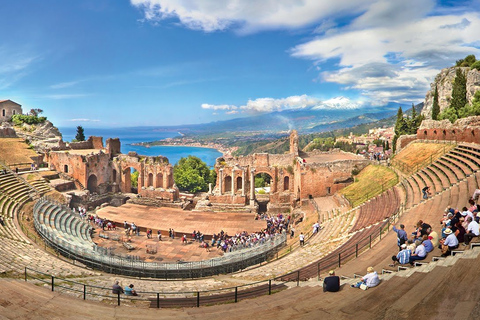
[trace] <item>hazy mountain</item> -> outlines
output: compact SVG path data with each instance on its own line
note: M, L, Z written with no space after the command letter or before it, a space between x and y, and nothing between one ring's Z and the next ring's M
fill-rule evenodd
M208 123L166 127L156 127L155 130L159 130L180 131L186 134L195 134L225 132L240 132L275 133L284 132L295 129L302 133L319 132L355 126L360 124L372 122L395 115L400 105L396 103L389 103L388 105L380 107L361 108L344 110L340 109L316 109L312 108L296 109L267 113L221 121L217 121ZM401 105L404 110L409 106Z

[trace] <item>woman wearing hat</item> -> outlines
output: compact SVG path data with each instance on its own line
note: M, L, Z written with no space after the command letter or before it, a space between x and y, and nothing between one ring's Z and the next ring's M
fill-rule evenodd
M441 243L442 255L444 257L448 255L451 255L451 251L452 251L458 248L459 243L457 238L450 228L447 228L444 232L446 236L446 238L441 240L440 243Z
M374 271L373 267L368 267L367 270L367 274L363 277L362 277L360 282L351 285L351 287L360 288L365 288L364 291L368 288L374 287L378 285L380 281L378 275L376 271Z

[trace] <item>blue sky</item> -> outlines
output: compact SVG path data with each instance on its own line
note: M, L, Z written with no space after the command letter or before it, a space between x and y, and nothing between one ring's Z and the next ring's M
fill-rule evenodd
M462 1L403 0L399 1L338 0L334 1L308 0L196 0L84 0L80 1L48 0L0 0L2 23L0 31L0 99L11 99L23 105L25 111L41 107L47 117L58 126L107 127L201 123L265 112L308 107L346 109L382 105L388 102L417 103L422 101L431 82L439 70L470 54L480 55L480 0Z

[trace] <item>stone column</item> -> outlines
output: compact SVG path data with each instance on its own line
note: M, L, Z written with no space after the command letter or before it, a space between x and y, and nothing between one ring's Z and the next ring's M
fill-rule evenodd
M223 195L223 168L219 169L219 189L220 195Z
M245 195L245 169L243 169L242 172L242 197L246 196Z
M209 185L209 189L208 194L212 194L212 183L209 183L208 187Z
M255 175L255 171L256 170L252 169L250 171L250 206L253 206L255 202L255 181L254 183Z
M234 196L235 194L235 169L232 168L231 177L232 178L231 181L231 195Z

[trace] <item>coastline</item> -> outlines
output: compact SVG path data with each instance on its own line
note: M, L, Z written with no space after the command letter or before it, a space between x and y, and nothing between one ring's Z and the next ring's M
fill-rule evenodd
M199 148L212 149L217 151L223 155L221 156L230 155L231 155L233 151L237 148L226 148L225 146L221 146L216 144L206 145L198 143L199 142L189 143L182 142L176 143L171 143L171 142L163 144L152 144L148 142L140 142L138 143L133 143L130 145L140 146L144 146L142 147L149 148L158 146L173 147L192 147Z

